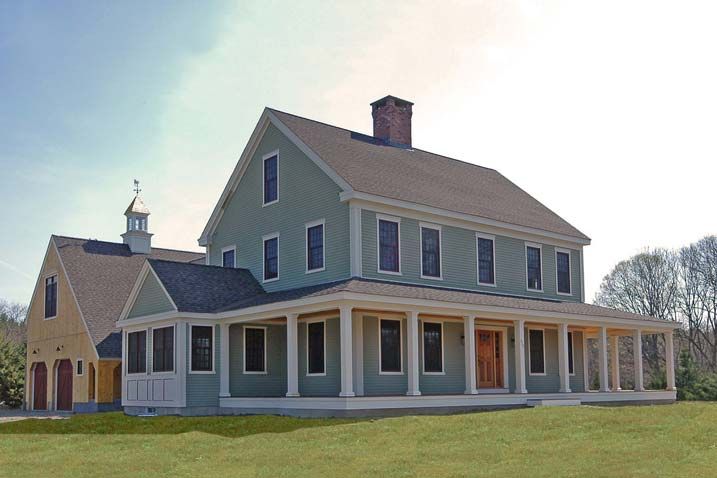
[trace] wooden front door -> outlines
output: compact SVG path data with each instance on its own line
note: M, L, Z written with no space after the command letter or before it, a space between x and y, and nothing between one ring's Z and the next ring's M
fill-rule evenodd
M476 332L476 357L477 365L476 369L478 388L499 388L503 387L502 340L502 332L500 331L478 329Z
M61 360L58 366L57 373L57 410L72 410L72 399L73 377L73 368L71 360Z
M39 362L34 365L33 378L33 410L45 410L47 407L47 369L44 362Z

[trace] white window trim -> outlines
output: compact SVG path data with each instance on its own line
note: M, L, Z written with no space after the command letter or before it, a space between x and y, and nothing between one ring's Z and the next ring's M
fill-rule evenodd
M326 376L326 363L327 359L326 350L326 335L327 331L326 324L326 319L312 319L306 321L306 376L309 377ZM309 324L313 323L323 323L323 341L324 357L324 361L323 365L324 371L319 373L309 373Z
M421 320L421 334L422 366L422 375L445 375L445 358L444 335L444 326L442 321L426 320ZM441 343L441 371L437 372L427 372L425 369L426 356L425 351L425 335L424 326L426 323L438 324L440 325Z
M306 269L304 273L308 274L325 271L326 267L326 232L325 219L322 218L305 224L305 232L304 236L305 240L305 265ZM309 269L309 254L308 231L310 228L322 225L322 267L314 269Z
M82 358L78 358L76 359L75 368L75 375L78 376L84 376L85 374L85 366L84 361ZM82 373L77 373L77 370L78 366L81 362L82 366Z
M573 331L568 331L569 337L570 348L572 357L573 368L573 372L569 372L569 376L575 376L576 363L575 362L575 332Z
M216 374L215 366L216 358L216 326L213 324L201 324L197 323L195 324L190 324L189 337L189 367L188 372L189 374L204 375ZM193 349L192 345L193 339L193 329L196 327L210 327L212 332L211 353L212 360L211 361L211 371L195 371L192 369L193 357Z
M127 377L136 376L145 376L149 374L149 371L152 364L148 364L147 356L149 349L148 345L150 332L149 329L140 329L134 330L126 331L123 338L126 346L124 346L126 357L126 362L125 369ZM135 333L140 333L145 332L145 372L129 372L129 345L130 347L129 335Z
M44 276L43 287L43 314L44 320L52 320L57 318L59 311L59 276L58 272L54 271L49 273ZM47 285L46 280L54 276L56 279L56 300L55 315L48 317L44 317L45 313L46 301L46 295Z
M376 237L377 259L377 272L382 274L397 275L402 275L401 269L401 234L400 230L401 220L399 217L383 215L384 214L376 214ZM397 229L398 235L397 239L398 253L398 271L382 270L380 262L380 220L397 223Z
M151 375L156 376L175 374L177 370L177 327L175 327L175 324L174 324L164 326L156 327L152 327L152 354ZM173 366L172 370L162 371L155 371L154 368L155 355L154 352L154 331L157 330L163 329L166 328L173 328Z
M476 252L476 267L477 274L476 278L478 286L497 287L496 266L496 246L495 236L487 234L479 233L478 232L474 235L476 236L475 242ZM478 240L481 239L492 240L492 249L493 259L492 263L493 269L493 283L481 282L480 279L480 266L479 253ZM526 262L526 268L527 266L527 260Z
M546 376L547 374L546 352L545 349L545 329L540 327L529 327L528 330L528 371L530 376ZM542 373L533 373L532 370L531 358L530 345L530 331L540 331L542 335L543 366L544 370Z
M420 222L419 225L420 258L420 276L422 279L435 280L443 280L443 274L442 276L443 268L442 263L443 259L442 242L442 226L430 223ZM424 275L423 270L423 244L422 235L423 229L430 229L438 231L439 239L439 276L434 276Z
M394 318L378 318L378 349L379 347L378 363L379 375L404 375L403 358L403 319ZM381 335L381 321L385 321L398 321L400 329L399 336L399 343L400 365L400 371L382 371L381 366L382 358Z
M262 204L262 208L279 202L279 184L280 180L279 171L280 167L279 166L280 161L279 156L279 149L273 151L262 156L262 199L261 197ZM276 157L277 171L277 184L276 199L272 201L268 202L264 202L265 196L265 161L275 156Z
M280 235L277 231L277 233L268 234L262 237L262 283L268 283L278 281L280 277ZM265 255L266 251L265 246L266 242L275 238L277 239L277 277L269 279L265 279L265 273L266 259Z
M572 296L572 257L570 249L555 248L555 262L556 284L556 293L559 295L568 296ZM569 292L565 293L559 291L558 265L558 261L557 259L558 253L563 253L568 255L568 259L569 271L568 270L569 278Z
M243 355L242 359L243 365L243 374L250 375L267 375L268 373L267 353L268 331L266 326L258 326L244 325L242 333L243 339ZM260 329L264 331L264 371L246 371L246 354L247 350L246 343L246 335L245 331L248 329Z
M225 252L232 251L234 252L234 263L231 267L236 268L237 261L236 252L236 245L230 245L232 246L227 246L221 249L221 264L223 268L224 266L224 256Z
M543 293L544 291L543 257L541 244L526 242L524 251L525 255L524 259L525 261L526 283L526 290L530 292L536 292ZM528 259L527 252L528 247L535 248L539 249L540 259L540 277L541 289L534 289L529 287L528 265L527 260Z

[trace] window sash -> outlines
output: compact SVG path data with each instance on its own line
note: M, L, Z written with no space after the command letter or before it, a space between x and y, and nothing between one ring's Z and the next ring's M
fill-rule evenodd
M174 370L174 326L153 329L153 372L170 372Z
M323 321L308 323L307 328L308 365L307 374L325 374L325 325Z
M478 244L478 267L479 283L486 284L495 284L494 269L494 242L492 239L482 238L477 238Z
M440 231L436 229L426 227L422 227L421 230L421 247L422 259L422 275L432 277L441 277L440 238Z
M382 219L379 219L379 269L382 271L399 272L399 264L400 260L399 255L399 223Z
M265 353L266 330L262 328L245 327L244 329L245 339L244 368L246 372L266 372Z
M278 237L274 237L264 241L264 280L274 279L278 277Z
M127 373L146 373L146 331L139 331L135 332L127 333L128 345L127 356L128 364Z
M55 317L57 314L57 275L50 276L52 277L47 277L45 281L45 310L44 317L46 318Z
M312 270L324 268L324 224L318 224L318 225L307 228L307 270L311 271Z
M278 199L278 156L275 155L264 160L264 204L270 203Z
M226 268L227 268L235 267L235 250L233 249L229 249L231 250L227 250L222 253L222 266Z
M545 374L544 351L544 330L529 330L529 343L530 365L530 374Z
M213 369L213 326L191 326L191 371L206 371L211 372Z
M401 360L401 322L397 320L380 319L380 339L381 343L380 368L380 372L396 372L400 373L402 371Z
M527 261L528 288L532 290L542 290L542 279L541 256L541 249L539 248L529 246L526 249Z
M433 373L438 373L443 372L442 329L442 325L438 323L423 322L423 340L424 372Z
M557 279L558 285L557 283L558 292L568 294L571 292L570 262L570 254L563 252L557 252L556 255Z

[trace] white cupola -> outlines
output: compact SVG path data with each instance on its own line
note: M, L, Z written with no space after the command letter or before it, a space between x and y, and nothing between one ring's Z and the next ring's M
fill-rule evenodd
M143 254L149 254L151 251L151 239L152 235L148 231L148 218L150 212L143 202L139 195L139 182L134 179L134 185L135 197L129 205L124 214L126 217L126 232L121 235L123 239L123 243L128 245L132 253Z

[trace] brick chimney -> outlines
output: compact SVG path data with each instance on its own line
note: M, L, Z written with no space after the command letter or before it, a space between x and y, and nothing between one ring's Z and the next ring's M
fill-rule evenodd
M389 95L372 103L373 131L374 137L385 140L390 144L398 146L411 146L411 127L412 107L413 103L393 96Z

